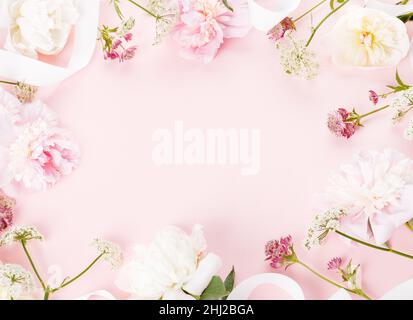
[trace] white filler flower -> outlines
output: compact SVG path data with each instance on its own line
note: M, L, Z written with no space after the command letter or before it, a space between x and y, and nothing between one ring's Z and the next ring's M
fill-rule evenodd
M63 49L67 42L72 27L76 22L79 16L74 0L16 0L10 1L9 8L9 17L10 21L8 39L6 45L7 49L17 51L24 55L36 58L38 53L46 55L53 55L57 54Z
M209 284L212 278L220 268L222 263L220 258L214 254L210 253L205 256L206 242L203 236L202 228L195 225L190 236L177 227L168 227L162 230L151 244L147 246L135 246L135 257L131 263L122 268L116 284L121 290L131 293L131 299L176 300L185 300L194 299L193 296L199 296Z
M397 18L378 10L363 8L353 8L352 10L340 18L334 28L332 34L335 44L333 54L333 60L337 65L346 66L378 67L379 66L396 66L407 54L409 50L409 40L405 24Z

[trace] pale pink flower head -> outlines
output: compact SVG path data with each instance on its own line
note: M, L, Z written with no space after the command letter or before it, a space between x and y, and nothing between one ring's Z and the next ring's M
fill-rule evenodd
M265 246L265 250L266 260L270 261L270 266L276 269L286 266L287 267L297 261L295 253L293 247L293 241L290 235L286 237L282 237L278 240L274 240L268 241Z
M174 31L174 37L181 48L181 54L184 58L193 59L200 59L207 63L213 59L226 38L237 38L244 37L250 29L250 21L247 3L242 0L230 0L229 4L233 9L233 11L226 7L221 0L179 0L179 13L178 22Z
M382 244L389 240L395 230L413 218L413 161L397 151L388 149L381 151L367 151L356 155L351 162L341 166L339 170L331 176L330 185L323 196L325 206L343 208L347 214L340 220L339 230L364 240L374 239L378 244Z
M375 91L371 90L369 92L369 99L374 105L378 105L377 104L379 100L379 96Z
M330 270L337 270L341 267L343 262L342 258L338 257L333 257L327 264L327 269Z
M336 110L329 113L328 116L327 125L331 133L339 137L344 137L348 139L355 133L356 129L356 125L352 122L346 122L350 114L345 108L340 108Z
M121 54L119 59L120 61L121 62L133 59L135 56L137 48L137 46L133 46L124 50Z
M8 196L0 189L0 232L3 231L8 228L12 224L16 201Z
M296 30L296 28L294 22L290 17L286 17L278 24L271 29L267 34L270 40L277 41L281 40L284 36L287 31L292 30Z
M21 186L27 189L36 191L43 190L54 185L60 178L71 173L78 163L79 157L79 151L78 147L72 140L68 132L58 126L58 122L55 114L45 105L39 101L34 102L23 106L20 113L20 120L14 125L8 117L0 115L0 131L2 131L2 136L0 139L0 187L7 191L8 189L13 190L17 187Z

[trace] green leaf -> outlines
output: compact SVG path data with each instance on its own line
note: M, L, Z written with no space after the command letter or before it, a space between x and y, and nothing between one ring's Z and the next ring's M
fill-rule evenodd
M398 70L396 70L396 80L398 84L402 87L406 87L407 85L402 81L398 72Z
M335 9L334 4L335 0L330 0L330 6L331 10L334 10Z
M222 0L223 3L226 8L233 12L235 10L229 5L228 0Z
M227 276L224 282L225 287L228 293L229 291L229 294L233 290L235 282L235 270L233 266L232 269L228 275Z
M225 287L225 285L221 278L218 276L214 276L209 284L202 294L200 298L200 300L219 300L223 298L228 295L228 293Z
M411 220L409 220L406 224L409 229L413 232L413 219Z

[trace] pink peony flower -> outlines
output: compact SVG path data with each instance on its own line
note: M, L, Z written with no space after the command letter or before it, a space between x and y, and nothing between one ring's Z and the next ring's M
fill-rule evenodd
M0 232L5 230L6 229L12 224L13 220L14 211L16 203L17 202L13 199L9 197L0 189Z
M79 155L79 150L76 144L72 141L68 132L58 127L58 122L55 114L45 105L41 101L36 101L30 104L22 105L20 111L20 120L14 124L6 114L0 115L0 130L2 134L0 138L0 187L7 192L10 188L12 191L15 187L22 186L28 189L37 191L45 189L54 185L62 176L70 174L78 163Z
M326 206L330 208L342 208L346 211L346 215L342 217L338 229L356 237L367 241L373 238L378 244L382 244L389 240L395 230L413 218L413 161L397 151L387 149L383 151L373 151L363 152L355 156L351 162L342 166L338 172L332 175L330 184L323 198Z
M369 92L369 99L374 105L378 105L377 104L379 100L379 96L375 91L371 90Z
M272 240L266 243L265 250L266 260L269 260L272 267L276 269L284 266L288 266L290 264L295 262L295 254L293 248L293 243L292 238L290 235L286 237L282 237L278 240Z
M340 268L343 262L342 258L338 257L334 257L336 258L332 258L327 264L328 271L329 270L336 270Z
M296 29L295 25L293 21L290 17L286 17L278 24L271 29L267 34L270 40L277 41L283 38L284 38L285 33L290 30L294 30Z
M225 6L221 0L179 0L179 15L177 24L174 31L174 37L181 47L181 54L184 58L193 59L200 59L207 63L213 59L226 38L237 38L244 37L250 29L250 22L248 8L247 4L241 0L231 0L229 4L233 8L233 12Z
M355 123L345 121L349 118L349 113L345 108L340 108L337 110L329 113L328 116L327 126L332 133L339 137L344 137L348 139L355 133L356 127Z

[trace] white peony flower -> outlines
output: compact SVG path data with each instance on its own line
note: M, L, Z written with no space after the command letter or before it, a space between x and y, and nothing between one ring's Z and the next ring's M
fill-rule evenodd
M347 214L340 221L339 229L364 240L372 238L379 244L385 243L397 228L413 218L413 160L394 150L389 149L381 151L368 151L357 154L350 163L342 165L338 171L332 175L330 185L327 189L325 195L326 205L331 208L343 208Z
M409 39L406 27L403 22L397 18L386 13L378 10L363 8L354 8L339 19L333 30L333 36L335 45L333 53L333 60L337 65L348 66L360 66L364 67L379 66L396 66L407 54L409 50Z
M8 38L6 46L8 50L15 50L26 56L36 58L38 53L46 55L54 55L59 53L65 46L72 28L79 16L74 0L12 0L9 5L9 17L10 21Z
M221 259L217 256L210 253L204 257L206 246L206 242L203 236L203 232L201 226L194 226L191 235L188 235L180 229L176 227L168 227L161 231L152 243L147 246L138 245L135 249L135 259L129 264L122 268L116 284L122 290L131 293L133 299L151 299L155 300L162 299L193 299L192 295L200 295L207 286L213 277L221 266Z

